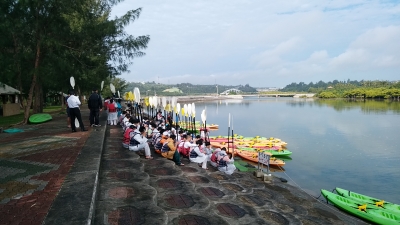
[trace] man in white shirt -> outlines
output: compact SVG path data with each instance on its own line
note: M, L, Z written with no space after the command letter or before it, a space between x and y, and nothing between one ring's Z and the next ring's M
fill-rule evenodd
M87 131L84 127L84 125L82 121L81 115L79 107L82 104L77 96L76 97L74 91L70 91L70 96L67 101L68 105L69 109L70 107L71 124L72 132L76 132L75 122L75 118L77 118L79 122L81 130L82 131Z

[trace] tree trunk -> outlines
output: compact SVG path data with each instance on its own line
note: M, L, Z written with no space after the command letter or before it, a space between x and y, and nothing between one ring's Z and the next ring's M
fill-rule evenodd
M27 124L29 117L30 108L32 104L33 96L33 92L36 85L36 84L38 73L41 49L40 42L39 38L37 41L36 48L35 65L35 69L33 74L32 81L29 92L27 102L24 113L24 119L23 124Z
M37 81L35 87L35 99L33 103L33 112L34 114L38 113L42 113L43 111L43 91L41 83L39 78L37 78Z

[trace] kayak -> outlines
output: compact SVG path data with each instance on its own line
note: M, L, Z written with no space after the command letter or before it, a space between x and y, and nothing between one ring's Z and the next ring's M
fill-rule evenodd
M52 120L52 116L50 114L44 113L40 113L38 114L34 114L29 117L29 122L33 124L37 124L46 122Z
M321 189L321 194L330 202L337 207L351 214L356 216L374 223L381 224L400 224L400 216L378 207L379 206L365 204L361 201L358 201L338 195L323 189Z
M283 147L287 145L287 143L282 141L279 139L270 140L250 139L240 139L234 138L233 140L235 143L235 144L243 146L250 146L261 147L265 146L270 147L276 146L279 147ZM210 139L211 140L215 142L227 142L228 140L229 139L225 136L211 136ZM230 136L229 141L232 141L232 138Z
M347 190L340 188L336 188L336 192L341 196L348 198L350 198L354 200L361 201L366 204L369 204L377 206L382 209L400 216L400 205L388 202L385 201L357 193Z
M258 148L268 150L278 150L284 148L280 145L274 145L259 143L255 144L244 142L236 142L234 141L233 145L239 147ZM221 141L210 140L211 145L221 147L227 147L226 140L226 142L223 141L219 142ZM232 146L231 142L228 146Z
M236 151L235 154L236 154L242 158L250 161L257 162L258 162L258 154L257 152L241 151ZM272 157L271 159L270 157L269 165L278 166L284 166L285 164L286 163L282 160Z
M245 172L254 171L258 169L252 165L251 165L244 161L239 159L240 160L236 160L235 158L234 164L237 169L242 172Z
M260 151L266 153L268 153L273 156L287 156L292 154L292 152L288 150L267 150L261 149L259 150L255 148L243 148L239 147L238 150L245 151L256 152Z
M10 128L2 131L5 133L14 133L23 132L24 130L17 128Z

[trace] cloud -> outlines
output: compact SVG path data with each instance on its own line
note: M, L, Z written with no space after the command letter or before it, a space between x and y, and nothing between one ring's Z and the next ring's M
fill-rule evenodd
M400 7L400 3L396 1L338 0L313 0L309 1L301 0L289 2L247 1L205 1L197 2L172 0L167 2L158 0L150 1L139 0L133 2L128 0L113 9L113 15L120 15L127 9L143 7L141 18L127 28L127 32L136 36L145 34L149 34L151 38L145 57L136 59L130 69L133 73L121 75L129 81L140 80L170 81L200 83L219 83L236 84L244 82L254 86L283 86L292 82L327 81L337 79L384 79L393 80L397 79L400 66Z

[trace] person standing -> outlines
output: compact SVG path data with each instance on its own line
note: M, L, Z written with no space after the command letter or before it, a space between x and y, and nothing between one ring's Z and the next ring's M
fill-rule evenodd
M108 106L108 124L113 125L117 125L117 106L115 102L114 103L114 99L110 99Z
M77 118L79 122L81 129L81 131L87 131L84 127L84 125L82 121L81 115L79 107L82 104L77 96L75 96L74 90L70 91L70 96L67 101L68 105L70 109L71 123L72 132L76 132L75 122L75 118Z
M94 89L91 95L88 100L88 106L90 110L90 126L97 126L95 127L101 126L99 123L99 112L102 111L102 102L101 98L98 94L97 91L98 93L97 89Z
M70 96L69 92L68 94L65 98L66 111L67 115L67 122L68 128L71 128L71 124L70 126L71 123L70 110L68 106L68 102L67 101Z

